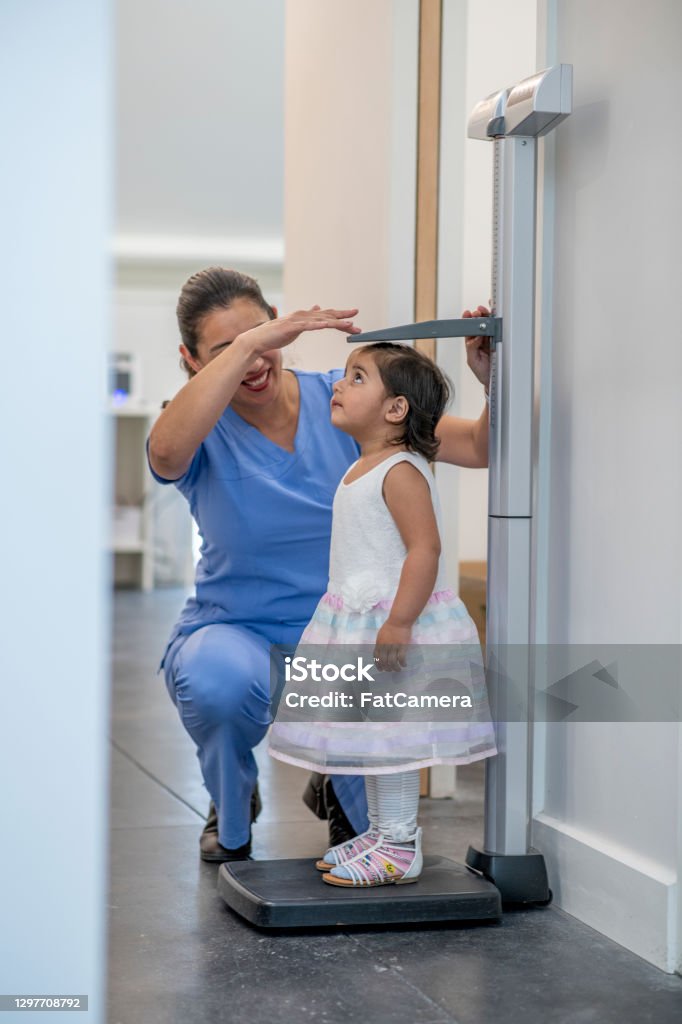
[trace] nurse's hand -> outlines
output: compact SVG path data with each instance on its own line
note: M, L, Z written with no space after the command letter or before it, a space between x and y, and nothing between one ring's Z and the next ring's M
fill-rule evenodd
M317 305L308 310L300 310L275 319L266 321L258 326L238 336L236 340L242 345L251 347L255 355L284 347L293 342L304 332L326 329L335 329L347 334L360 334L362 329L353 325L353 318L358 312L357 308L341 310L333 309L322 309Z
M465 340L467 359L468 364L472 371L485 388L489 388L491 366L490 347L490 338L482 336L467 336ZM473 312L467 309L462 314L462 318L485 318L491 315L489 309L480 304Z

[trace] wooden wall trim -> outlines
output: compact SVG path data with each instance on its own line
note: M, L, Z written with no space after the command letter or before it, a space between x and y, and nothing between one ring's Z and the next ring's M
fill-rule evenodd
M442 0L420 0L419 33L418 125L417 134L417 174L414 305L415 321L435 319L437 308L438 226L438 190L439 180L442 8ZM414 347L436 361L436 339L417 339ZM420 773L420 795L428 795L430 790L430 769L422 769Z
M418 114L417 171L415 270L415 321L435 319L437 307L438 224L440 126L442 0L420 0ZM421 339L415 342L418 349L435 360L436 354L436 339Z

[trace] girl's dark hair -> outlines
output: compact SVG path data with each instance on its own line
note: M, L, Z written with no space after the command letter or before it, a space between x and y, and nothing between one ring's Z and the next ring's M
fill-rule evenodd
M243 298L252 302L261 308L271 320L275 318L275 313L271 306L265 301L258 283L254 278L237 271L216 266L204 269L194 274L186 281L181 290L176 309L177 318L183 343L192 355L196 358L201 323L208 314L215 310L229 308L235 300ZM181 365L189 375L194 376L195 372L183 358Z
M435 429L449 402L453 391L451 383L431 359L412 347L388 342L379 342L365 347L360 350L371 355L376 363L387 394L391 397L404 396L409 404L409 410L402 424L403 433L392 442L397 445L404 445L411 451L417 452L430 461L434 461L440 442L435 435Z

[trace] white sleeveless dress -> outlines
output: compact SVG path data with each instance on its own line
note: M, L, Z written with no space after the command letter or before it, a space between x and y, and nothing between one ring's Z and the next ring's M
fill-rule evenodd
M436 714L426 710L394 710L358 709L362 692L373 692L372 684L319 682L319 693L345 692L354 703L352 710L288 707L289 701L300 701L300 691L311 692L296 681L285 682L270 735L269 752L279 760L329 774L382 774L435 765L468 763L498 753L488 703L481 651L476 627L459 597L448 587L441 555L435 589L413 627L407 668L400 672L376 673L377 691L403 693L421 703L423 694L467 693L471 699L473 710L452 712L440 705ZM324 662L326 651L331 662L338 663L340 650L352 664L362 652L370 662L378 630L387 618L398 586L407 550L383 497L383 482L389 470L402 461L410 462L424 477L429 485L439 530L442 536L442 517L434 477L425 458L401 450L350 484L340 483L334 498L328 586L299 642L295 655Z

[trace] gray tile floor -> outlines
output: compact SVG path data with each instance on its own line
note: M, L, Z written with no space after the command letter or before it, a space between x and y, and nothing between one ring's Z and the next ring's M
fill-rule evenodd
M678 1022L682 1019L682 978L667 976L554 906L506 913L500 924L309 934L269 934L256 931L232 914L216 894L217 867L199 862L197 845L208 803L192 745L182 729L156 669L165 638L184 596L180 591L119 592L114 603L109 968L109 1024L215 1024L222 1021L279 1024L302 1021L408 1024L636 1024ZM314 818L299 799L306 773L272 761L259 749L264 810L254 830L255 857L316 856L325 847L326 826ZM482 764L461 769L462 788L455 801L422 801L421 817L427 850L462 860L468 844L482 842Z

